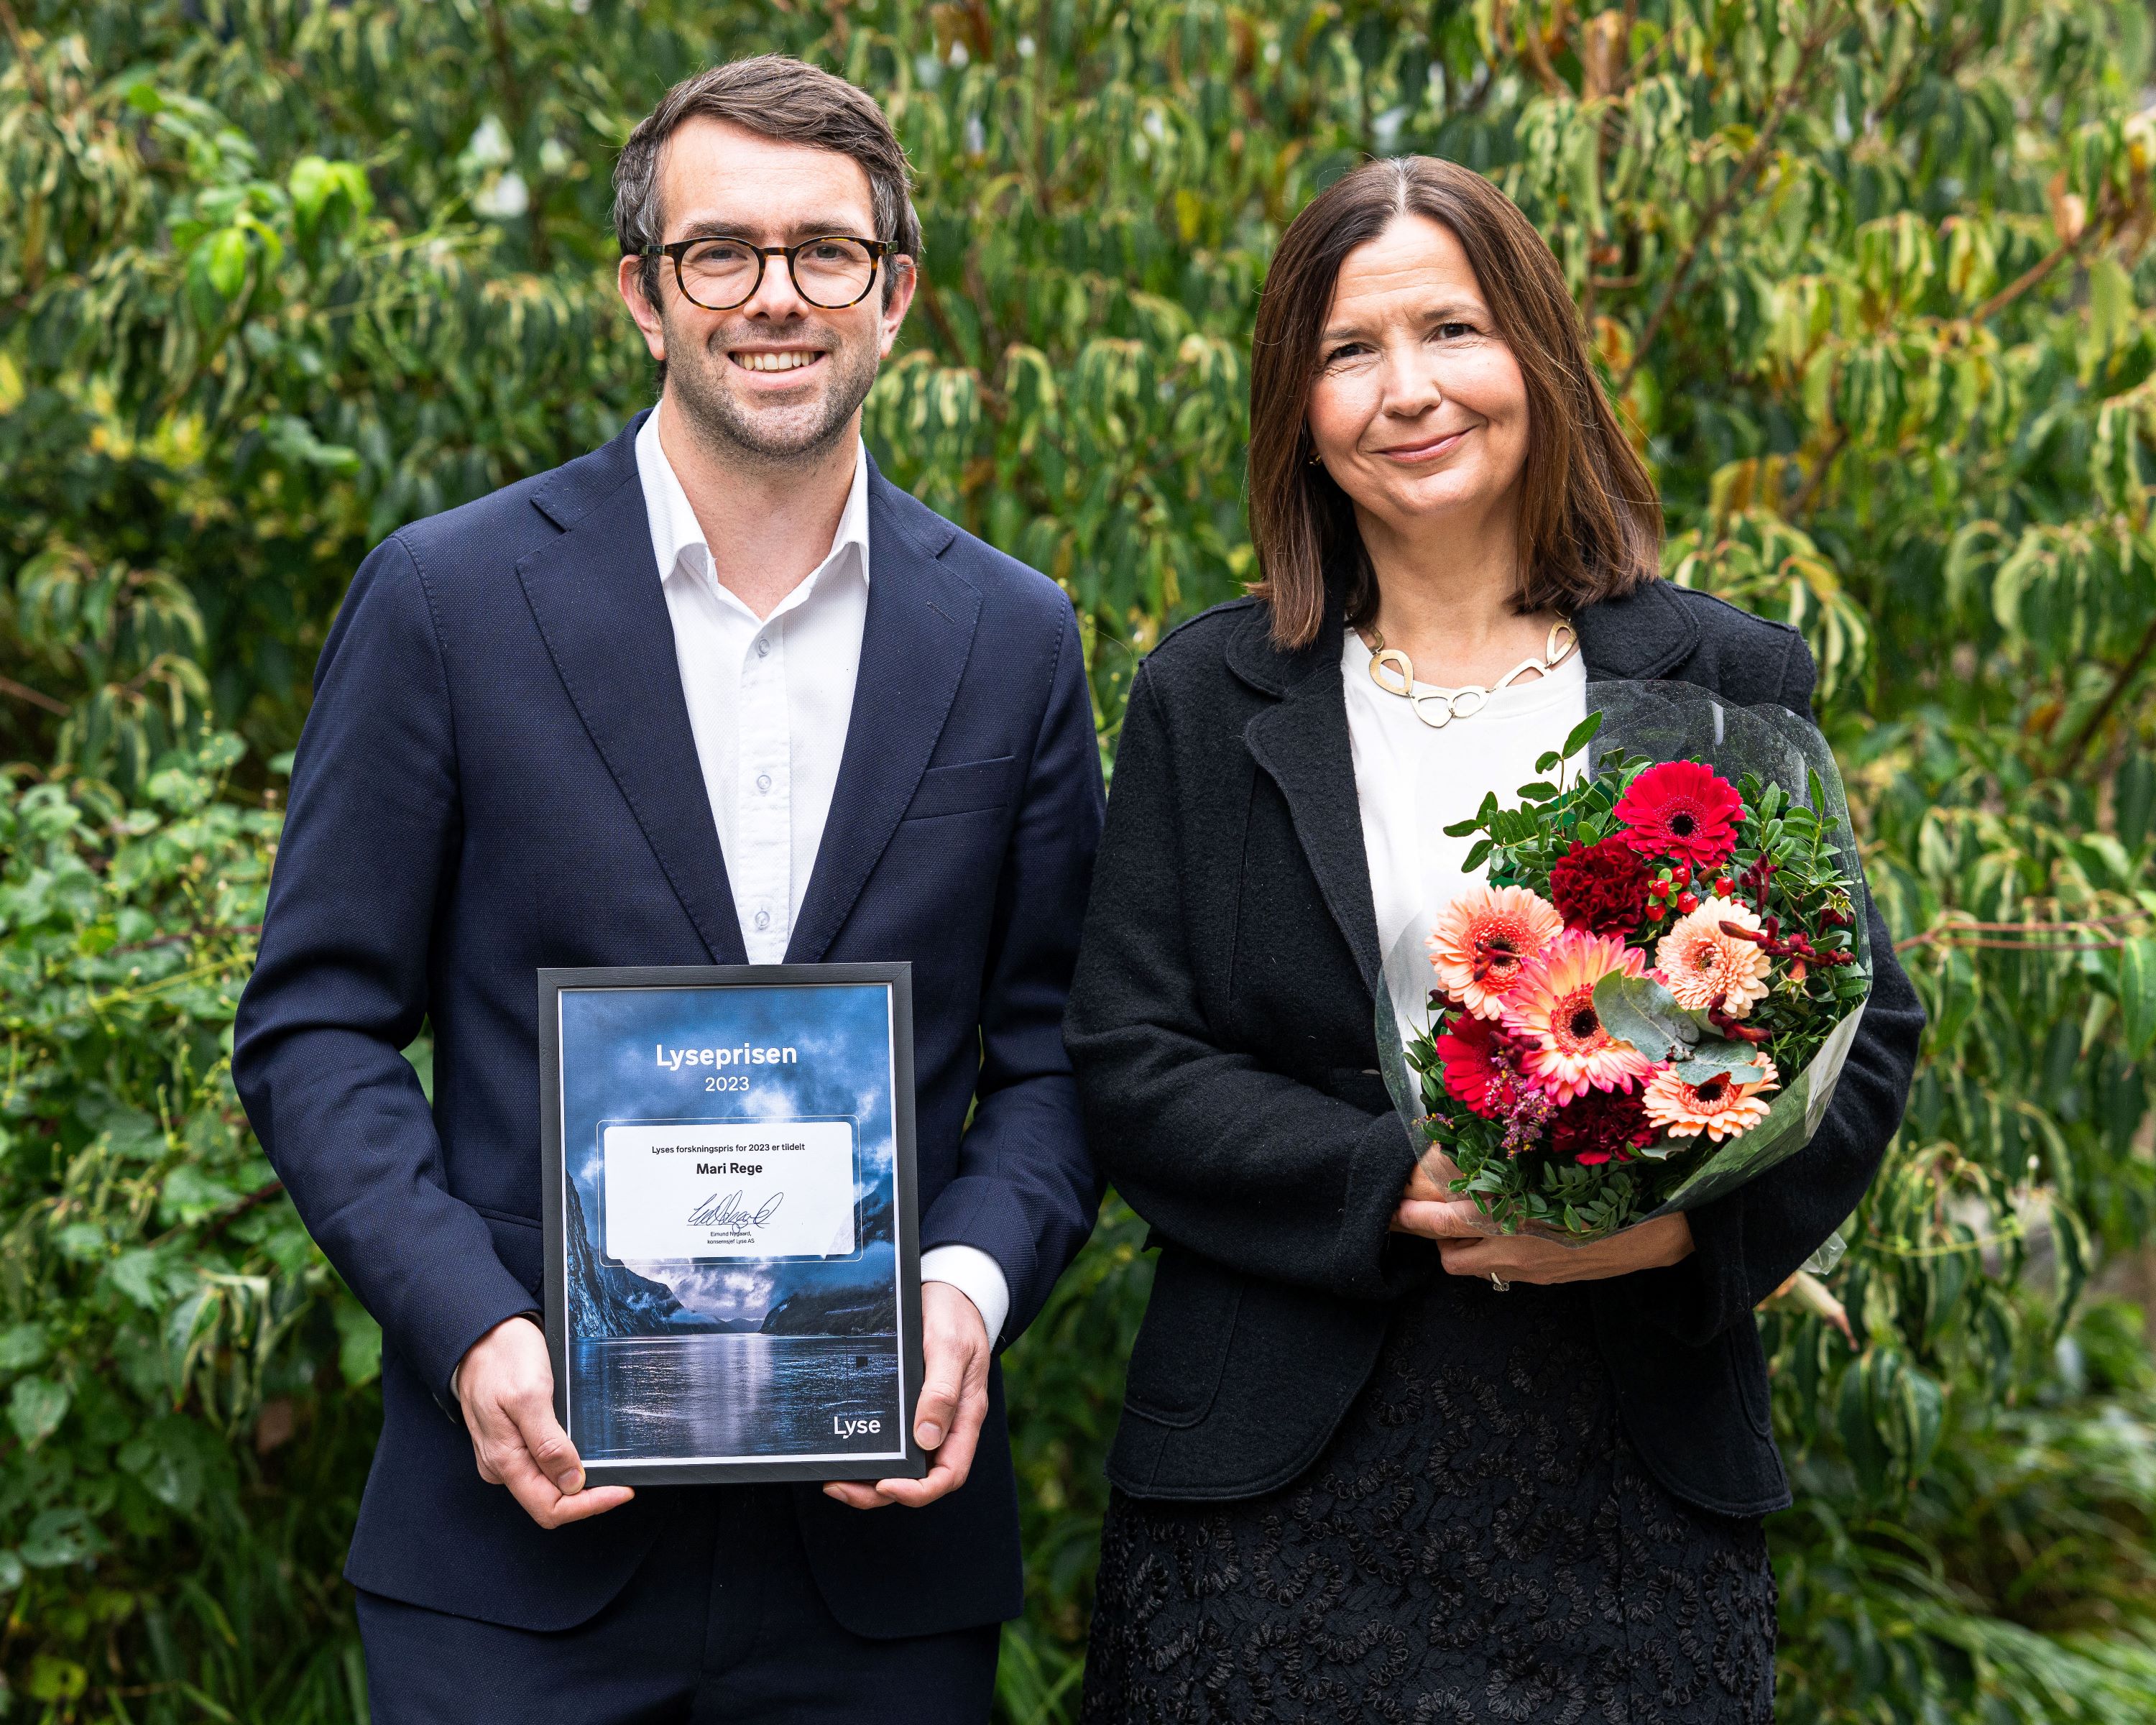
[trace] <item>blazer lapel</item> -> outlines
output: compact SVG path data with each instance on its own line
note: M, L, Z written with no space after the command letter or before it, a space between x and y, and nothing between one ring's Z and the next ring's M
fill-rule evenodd
M1254 606L1228 649L1230 665L1245 681L1278 699L1250 721L1244 734L1253 757L1280 789L1288 805L1296 835L1327 905L1374 997L1383 967L1339 665L1345 626L1336 593L1315 644L1295 655L1282 654L1270 644L1264 608ZM1697 644L1700 632L1685 607L1659 579L1620 598L1584 607L1574 620L1589 681L1656 677L1684 660Z
M855 692L838 778L816 860L786 953L789 963L818 963L837 934L901 819L936 747L968 660L981 606L979 592L941 562L939 553L955 531L871 469L869 599Z
M1264 609L1254 608L1230 648L1230 664L1245 677L1281 699L1250 719L1244 732L1247 747L1283 795L1299 843L1373 998L1381 981L1382 963L1340 668L1343 625L1337 608L1329 608L1317 642L1300 654L1286 656L1270 646Z
M611 445L561 470L534 494L534 504L565 529L558 538L518 562L517 572L543 640L571 700L712 960L725 964L747 962L734 902L683 695L673 631L652 551L647 511L634 458L634 420Z

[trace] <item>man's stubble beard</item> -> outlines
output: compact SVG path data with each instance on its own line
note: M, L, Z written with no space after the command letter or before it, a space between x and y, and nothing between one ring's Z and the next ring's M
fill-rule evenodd
M721 334L705 345L668 344L685 357L669 361L666 382L693 433L717 456L771 470L796 470L811 465L836 446L874 384L880 366L880 355L873 341L827 350L826 362L833 369L814 420L805 431L775 429L746 412L724 382L724 370L733 364L726 354L732 344ZM762 339L783 338L788 331L762 331ZM781 411L789 417L803 411L797 405Z

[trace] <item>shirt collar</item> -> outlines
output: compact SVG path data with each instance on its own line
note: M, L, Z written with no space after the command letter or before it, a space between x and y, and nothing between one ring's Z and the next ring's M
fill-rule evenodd
M711 565L704 532L677 475L660 443L656 409L647 415L635 438L635 454L658 572L663 583L684 568L693 577L706 575ZM803 584L804 588L842 562L843 554L851 549L853 564L865 584L870 577L869 467L865 444L856 439L854 476L829 552Z

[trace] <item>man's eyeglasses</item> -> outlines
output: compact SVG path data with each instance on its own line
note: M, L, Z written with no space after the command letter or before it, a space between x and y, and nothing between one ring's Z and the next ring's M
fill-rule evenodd
M783 257L794 288L804 301L820 309L844 309L864 300L874 285L880 260L894 249L889 242L839 234L813 238L787 247L759 247L734 238L696 238L642 248L640 257L668 257L673 261L677 284L685 299L704 309L725 311L744 305L757 292L769 258Z

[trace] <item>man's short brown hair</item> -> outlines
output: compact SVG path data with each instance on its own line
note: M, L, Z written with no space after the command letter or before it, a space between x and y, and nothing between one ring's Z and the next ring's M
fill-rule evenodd
M613 220L623 254L632 256L665 241L658 170L666 141L685 122L699 116L718 120L773 141L833 151L859 162L869 181L876 234L901 256L918 259L920 226L910 198L911 176L905 153L881 109L867 94L846 80L789 56L763 55L720 64L675 85L630 134L614 166ZM659 259L644 258L639 278L647 301L659 305Z

